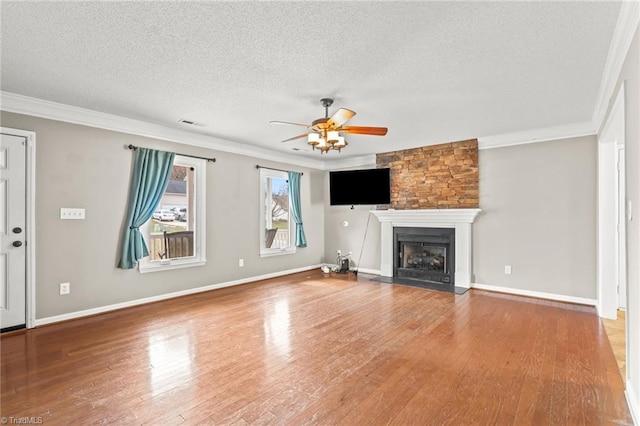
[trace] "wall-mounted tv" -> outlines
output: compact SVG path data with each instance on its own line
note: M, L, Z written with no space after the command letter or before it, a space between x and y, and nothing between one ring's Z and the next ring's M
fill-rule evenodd
M330 180L330 205L369 205L390 204L390 168L379 168L377 169L371 169L340 171L330 172L329 176Z

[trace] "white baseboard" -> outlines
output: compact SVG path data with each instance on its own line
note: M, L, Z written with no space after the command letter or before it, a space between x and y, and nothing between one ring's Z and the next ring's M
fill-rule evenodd
M169 293L105 306L48 317L35 320L35 327L98 314L139 305L170 299L182 296L204 292L227 287L268 279L319 268L321 264L308 266L272 273L231 281Z
M549 293L526 290L513 288L489 285L477 283L473 283L471 288L511 294L545 299L587 305L592 306L596 306L596 299L591 299L571 296Z
M639 396L634 392L629 380L626 380L626 387L625 394L634 424L640 425L640 403Z
M357 268L358 272L361 272L366 274L377 275L381 275L381 271L379 270L370 269L366 268Z

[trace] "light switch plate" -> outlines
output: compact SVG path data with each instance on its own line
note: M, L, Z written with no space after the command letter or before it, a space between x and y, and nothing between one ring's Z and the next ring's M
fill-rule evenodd
M80 220L85 219L85 209L81 208L61 208L60 211L60 219L71 219Z

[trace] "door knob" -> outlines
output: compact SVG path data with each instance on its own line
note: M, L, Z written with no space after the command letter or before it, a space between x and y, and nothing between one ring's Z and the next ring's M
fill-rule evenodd
M11 244L15 247L20 247L22 246L22 242L20 241L15 241Z
M16 227L12 229L13 233L18 234L22 232L22 229L20 227Z

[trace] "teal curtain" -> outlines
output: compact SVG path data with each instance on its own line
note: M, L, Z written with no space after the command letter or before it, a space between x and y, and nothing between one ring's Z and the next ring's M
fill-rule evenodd
M289 188L290 204L292 216L296 224L295 247L307 247L307 242L302 221L302 215L300 195L300 185L301 173L289 171L288 174Z
M122 269L131 269L135 267L139 259L149 255L148 249L139 228L151 218L161 200L167 185L172 170L175 153L166 152L142 148L137 148L135 152L133 174L131 183L127 216L122 243L122 256L118 267Z

